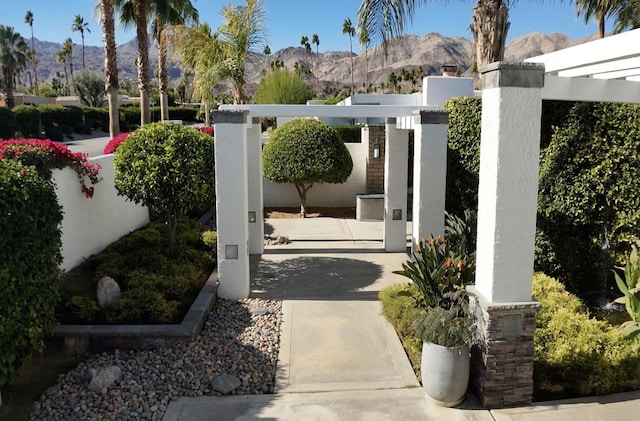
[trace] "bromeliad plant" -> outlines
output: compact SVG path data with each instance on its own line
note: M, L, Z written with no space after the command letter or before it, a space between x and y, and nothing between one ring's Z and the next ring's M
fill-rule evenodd
M637 248L633 245L629 260L624 268L624 279L614 270L615 279L619 289L625 295L614 301L625 305L627 311L631 318L631 320L624 323L620 326L621 332L626 336L631 339L633 350L640 350L640 259Z

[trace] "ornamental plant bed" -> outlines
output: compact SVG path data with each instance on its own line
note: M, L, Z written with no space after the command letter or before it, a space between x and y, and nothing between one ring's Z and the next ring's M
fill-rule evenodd
M167 247L166 230L163 222L157 221L118 240L99 253L90 257L81 265L63 275L60 284L61 303L57 312L58 321L63 324L125 324L129 325L152 324L171 324L180 323L215 267L215 234L203 234L195 226L195 222L187 219L180 219L175 241L172 247ZM120 300L104 308L99 307L96 297L97 281L106 275L117 282L123 292Z

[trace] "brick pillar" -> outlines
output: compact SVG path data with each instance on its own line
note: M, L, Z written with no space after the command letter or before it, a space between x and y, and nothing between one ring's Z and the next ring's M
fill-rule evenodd
M384 179L385 171L384 167L385 155L385 127L382 125L369 125L362 128L362 142L368 145L366 180L366 193L384 193ZM379 157L374 159L374 145L378 144L379 153Z

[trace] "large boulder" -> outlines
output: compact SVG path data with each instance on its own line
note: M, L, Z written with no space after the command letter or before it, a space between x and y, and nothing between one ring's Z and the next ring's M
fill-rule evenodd
M104 276L98 281L97 286L97 301L100 307L103 308L115 303L121 298L121 291L120 287L116 281L112 277Z
M92 369L91 372L92 377L88 387L90 390L98 392L111 386L121 375L121 369L117 366L113 365L99 370Z

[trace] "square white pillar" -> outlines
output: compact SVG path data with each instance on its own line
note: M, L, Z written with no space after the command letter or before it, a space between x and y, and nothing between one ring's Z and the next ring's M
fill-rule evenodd
M414 118L414 150L413 195L413 212L412 241L413 247L421 241L431 236L444 236L447 158L447 143L448 111L420 111Z
M213 111L215 134L215 147L216 203L218 238L218 278L220 283L217 294L222 298L239 300L248 297L250 290L250 282L248 240L249 235L248 220L248 184L246 111Z
M252 117L251 125L247 129L247 152L248 174L248 207L249 237L249 254L262 254L264 250L264 223L263 200L263 182L261 154L262 154L262 147L260 139L261 135L261 122L259 117Z
M408 167L408 130L396 129L396 118L388 118L386 122L385 151L384 208L385 206L383 239L385 251L390 252L401 252L406 251L406 226Z
M530 302L531 298L536 218L541 110L541 91L544 81L544 66L538 64L506 63L494 63L481 69L483 86L482 97L482 129L480 151L480 165L476 289L489 303Z

